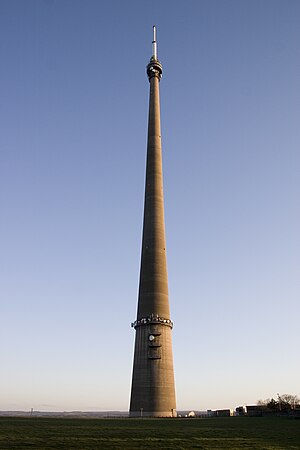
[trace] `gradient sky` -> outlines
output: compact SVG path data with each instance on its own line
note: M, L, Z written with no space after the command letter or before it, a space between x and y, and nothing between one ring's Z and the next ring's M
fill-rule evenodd
M300 301L300 124L300 2L296 0L187 0L183 1L115 0L0 0L0 164L1 219L0 224L0 410L101 410L128 409L133 355L134 331L129 326L136 316L142 226L149 84L144 70L151 55L152 25L158 26L158 52L165 71L160 85L168 268L176 386L178 409L230 408L285 393L300 395L299 379Z

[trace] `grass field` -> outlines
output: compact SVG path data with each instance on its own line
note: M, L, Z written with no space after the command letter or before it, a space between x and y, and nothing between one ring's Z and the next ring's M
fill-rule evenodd
M111 419L25 418L1 417L0 422L0 449L53 449L57 450L62 449L94 450L99 449L193 449L250 449L255 450L288 449L300 449L300 420L288 418L247 418L243 417L199 419Z

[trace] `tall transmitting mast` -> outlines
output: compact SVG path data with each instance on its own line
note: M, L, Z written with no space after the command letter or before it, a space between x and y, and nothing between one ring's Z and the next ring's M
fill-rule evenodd
M154 25L153 30L152 56L147 67L147 73L150 85L147 155L144 214L140 278L137 314L137 319L132 325L136 331L132 383L130 407L130 416L135 417L145 416L152 417L176 417L176 405L172 345L172 332L173 324L170 318L166 256L162 161L160 113L159 83L162 76L162 66L157 57L156 29Z

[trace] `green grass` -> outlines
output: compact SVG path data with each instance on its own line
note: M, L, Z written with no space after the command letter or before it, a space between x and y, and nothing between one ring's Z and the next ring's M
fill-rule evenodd
M70 450L121 449L213 449L290 450L300 449L300 420L276 417L250 418L241 417L231 418L187 419L119 419L33 418L2 418L0 420L0 450L13 449L17 450L30 449L66 449Z

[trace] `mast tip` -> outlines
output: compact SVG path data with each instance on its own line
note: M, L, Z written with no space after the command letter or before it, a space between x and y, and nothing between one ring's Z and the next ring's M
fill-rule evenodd
M156 34L156 27L157 26L153 25L153 36L152 47L152 51L154 59L157 59L157 51Z

